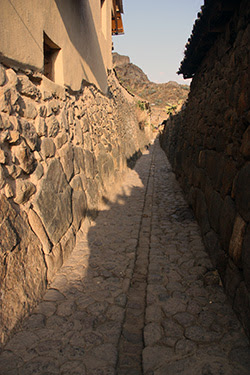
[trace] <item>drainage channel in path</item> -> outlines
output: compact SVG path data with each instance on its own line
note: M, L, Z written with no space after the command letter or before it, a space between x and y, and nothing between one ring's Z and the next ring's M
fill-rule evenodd
M199 228L183 197L182 193L164 153L157 142L138 160L134 170L130 170L120 187L106 200L106 205L93 223L85 222L73 252L57 274L41 302L8 343L0 355L0 375L219 375L249 375L250 363L249 343L223 291L217 272L213 268L203 245Z
M152 155L149 167L149 171L145 190L144 201L138 236L138 242L136 248L134 268L129 289L128 288L125 316L118 348L118 363L116 371L117 375L139 375L143 374L142 361L142 352L144 348L143 330L145 323L146 294L149 259L151 228L153 189L154 173L154 147L152 150Z
M143 236L144 225L146 212L145 195L152 156L152 147L137 162L134 170L129 170L122 184L105 201L105 205L94 222L90 224L86 221L78 238L76 247L55 277L43 299L30 316L24 322L21 328L6 345L0 356L0 375L50 375L55 374L66 375L115 375L118 358L118 347L126 310L130 307L131 300L127 303L129 287L131 283L139 241L139 232ZM150 220L150 211L147 218Z

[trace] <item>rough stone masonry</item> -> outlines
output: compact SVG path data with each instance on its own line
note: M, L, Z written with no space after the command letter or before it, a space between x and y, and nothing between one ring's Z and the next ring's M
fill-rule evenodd
M0 337L3 344L22 318L30 312L45 290L47 284L74 248L76 235L86 216L95 217L103 194L125 173L128 160L149 142L150 129L147 125L142 131L139 127L134 109L135 105L133 98L119 85L112 73L109 77L109 93L105 96L93 85L87 84L78 92L71 92L36 73L17 71L0 65L0 237L1 328Z
M167 123L161 138L162 145L167 154L189 202L193 209L200 225L206 247L220 273L225 288L236 312L249 336L250 334L250 172L250 161L249 62L249 46L250 30L249 19L250 9L249 2L244 0L227 4L223 1L207 2L193 35L193 45L190 41L189 56L183 62L181 69L187 74L195 74L192 82L190 94L185 109ZM210 35L208 31L207 24L210 24ZM199 63L196 61L203 56Z
M182 192L164 153L157 142L137 161L134 169L128 172L120 185L113 189L96 219L89 226L87 218L77 237L77 243L72 253L57 273L42 300L9 341L0 355L0 374L7 375L199 375L249 375L250 357L249 342L224 293L219 277L204 248L198 224L183 197Z

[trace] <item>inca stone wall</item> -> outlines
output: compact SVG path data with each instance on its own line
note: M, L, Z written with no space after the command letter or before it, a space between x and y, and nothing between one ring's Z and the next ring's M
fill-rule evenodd
M186 107L182 112L168 121L161 137L161 143L169 158L189 202L193 208L200 225L206 247L220 273L226 290L232 302L233 306L248 334L250 335L250 191L250 130L249 123L250 119L249 106L249 45L250 27L248 23L249 9L249 3L243 1L239 10L234 15L203 60L192 81L191 90Z
M85 217L95 218L103 196L126 171L127 161L149 142L150 129L146 126L142 131L139 127L135 112L135 103L126 91L120 87L112 73L109 77L109 92L106 97L92 85L85 85L80 92L72 92L56 85L41 75L30 72L20 72L0 65L0 198L1 202L0 221L0 232L1 334L1 342L4 343L11 332L42 296L47 284L71 252L75 244L76 235Z

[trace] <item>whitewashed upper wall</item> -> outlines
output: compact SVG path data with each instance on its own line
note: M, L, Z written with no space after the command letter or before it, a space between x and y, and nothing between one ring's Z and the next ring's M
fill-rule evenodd
M0 9L0 61L9 65L31 69L43 72L44 63L43 44L44 32L60 49L56 62L55 83L68 86L73 90L78 90L81 86L82 79L95 84L104 92L107 90L107 83L106 70L112 68L111 53L112 44L111 35L111 12L112 0L106 0L101 8L100 0L76 0L72 1L66 0L11 0L1 0Z

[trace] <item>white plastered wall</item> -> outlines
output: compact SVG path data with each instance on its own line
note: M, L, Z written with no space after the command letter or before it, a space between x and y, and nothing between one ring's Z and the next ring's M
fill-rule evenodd
M55 64L55 83L68 86L73 90L79 90L83 79L95 84L105 93L107 89L106 71L112 67L111 54L111 0L105 0L102 9L100 0L76 0L72 1L66 0L1 0L0 5L0 61L11 66L20 66L24 68L30 68L42 72L44 63L43 52L43 33L45 32L50 39L60 47Z

